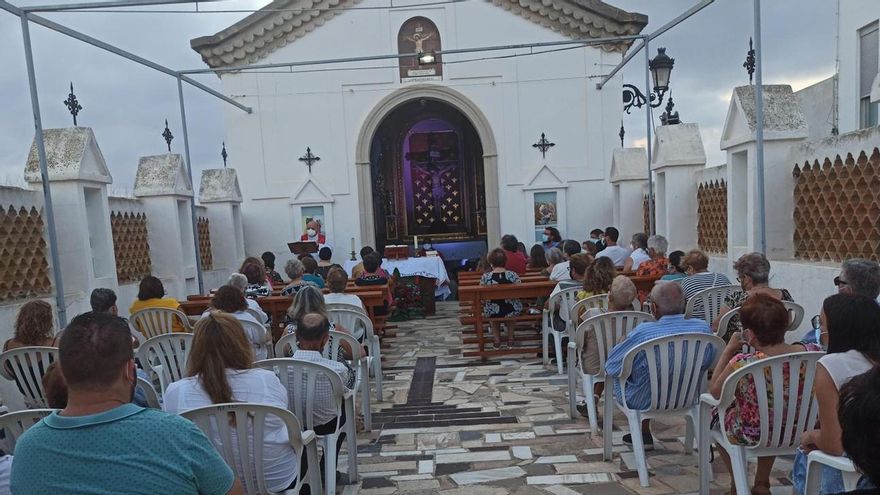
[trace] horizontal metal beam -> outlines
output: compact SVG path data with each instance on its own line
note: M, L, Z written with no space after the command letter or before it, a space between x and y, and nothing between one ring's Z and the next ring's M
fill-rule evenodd
M700 0L700 2L690 8L674 19L668 22L647 36L643 36L643 41L632 49L617 66L596 85L597 90L603 89L604 85L626 65L645 45L645 39L651 41L663 34L680 23L714 2L716 0Z
M0 8L20 17L25 16L30 21L52 30L79 40L120 56L155 70L177 78L179 74L174 70L109 44L105 42L34 14L28 13L4 0L0 0ZM186 76L180 76L184 81L248 113L252 113L252 109L201 83Z
M100 8L132 7L154 5L169 5L187 3L212 2L220 1L222 0L199 0L196 2L193 0L111 0L113 1L97 2L69 3L65 4L51 4L27 6L19 7L26 12L45 12L66 11L87 9Z
M331 64L414 57L420 55L416 53L395 53L391 54L305 61L262 64L244 65L221 68L205 68L181 70L180 74L195 74L229 72L264 69L281 68L299 66ZM628 41L643 38L643 35L622 36L590 39L586 40L567 40L561 41L528 43L444 50L432 52L437 55L459 54L492 51L572 45L589 46L599 44Z

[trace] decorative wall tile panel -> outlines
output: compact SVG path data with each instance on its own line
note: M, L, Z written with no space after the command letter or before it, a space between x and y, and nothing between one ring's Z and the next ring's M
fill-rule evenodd
M213 259L211 243L210 228L210 223L208 218L204 217L198 217L198 231L199 247L202 270L213 270Z
M22 207L17 210L11 205L6 210L0 209L0 300L26 299L47 294L52 290L47 259L47 246L43 236L44 227L41 214L34 206L28 210Z
M121 284L138 281L151 273L151 262L146 215L142 213L112 211L111 216L111 225L116 263L118 284Z
M723 180L719 181L715 180L699 184L697 193L698 211L698 224L697 229L699 246L702 250L715 253L727 253L728 226L727 203L727 183Z
M813 261L829 261L838 262L851 258L863 258L880 261L880 150L874 148L869 158L863 150L856 159L849 153L844 160L839 156L798 163L792 172L795 178L794 197L794 245L796 258Z

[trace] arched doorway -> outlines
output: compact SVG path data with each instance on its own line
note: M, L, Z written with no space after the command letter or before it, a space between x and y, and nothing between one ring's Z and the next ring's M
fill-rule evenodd
M421 240L447 246L444 252L455 249L472 252L479 249L474 244L484 245L487 235L485 188L482 145L473 124L457 109L446 103L434 99L420 98L404 103L385 116L374 134L370 149L370 172L373 179L373 208L376 243L379 248L389 244L411 244L415 235Z
M482 208L473 208L478 205L476 197L470 207L474 215L479 211L483 212L483 221L473 217L471 225L486 224L483 230L474 230L472 235L479 243L494 245L500 241L500 221L498 207L497 157L495 139L487 118L473 102L455 90L437 85L414 84L390 94L381 100L365 118L356 143L356 159L358 191L360 206L361 245L382 246L377 233L386 220L383 211L379 212L384 216L377 216L378 202L382 201L382 195L373 192L378 189L375 185L373 144L383 136L389 137L387 122L393 122L396 115L404 115L406 111L396 112L411 105L421 105L422 100L429 110L437 111L436 118L446 124L435 123L431 124L457 126L460 132L471 137L471 142L478 143L478 147L462 146L461 150L467 150L474 165L473 170L475 189L478 175L482 178L483 193ZM397 236L410 243L413 235L399 230ZM416 118L405 131L406 135L420 119ZM482 174L477 174L476 166L482 164ZM400 123L398 133L407 125ZM437 232L449 238L448 232ZM418 111L410 115L418 118Z

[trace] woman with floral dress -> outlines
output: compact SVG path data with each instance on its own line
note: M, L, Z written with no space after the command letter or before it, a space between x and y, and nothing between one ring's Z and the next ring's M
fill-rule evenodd
M765 358L806 351L822 351L816 344L786 344L784 338L790 319L788 312L782 302L768 294L756 293L746 300L740 310L740 317L744 330L733 334L718 361L712 377L709 390L715 398L719 397L725 380L733 373L747 365ZM756 384L750 376L738 382L733 403L723 414L717 411L715 421L724 421L729 443L739 445L755 445L759 442L761 429ZM752 494L762 495L770 493L770 475L775 457L759 457ZM784 394L788 395L790 371L786 365L783 371ZM729 471L731 469L730 460L724 449L718 447L718 451ZM773 414L772 409L774 391L768 382L767 389L768 402L771 406L770 418ZM799 396L804 392L803 388L805 369L801 369L800 387L797 392ZM755 351L747 353L741 353L743 344L749 345ZM736 493L736 488L732 486L732 492ZM766 372L769 381L769 368Z
M520 315L522 311L522 302L517 299L484 301L482 309L483 317L489 319L493 334L493 341L496 348L501 347L500 330L500 322L494 319L515 317ZM481 277L479 284L483 286L505 284L516 284L522 282L516 273L505 269L507 258L502 248L496 248L487 255L487 260L492 269ZM512 343L513 331L513 325L509 325L508 329L509 337L508 341Z

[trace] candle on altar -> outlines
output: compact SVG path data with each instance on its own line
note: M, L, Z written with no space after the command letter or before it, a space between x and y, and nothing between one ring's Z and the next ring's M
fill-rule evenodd
M351 251L354 252L355 250L355 239L353 236L351 239Z
M414 236L414 252L416 255L417 257L418 249L418 237L416 236Z

